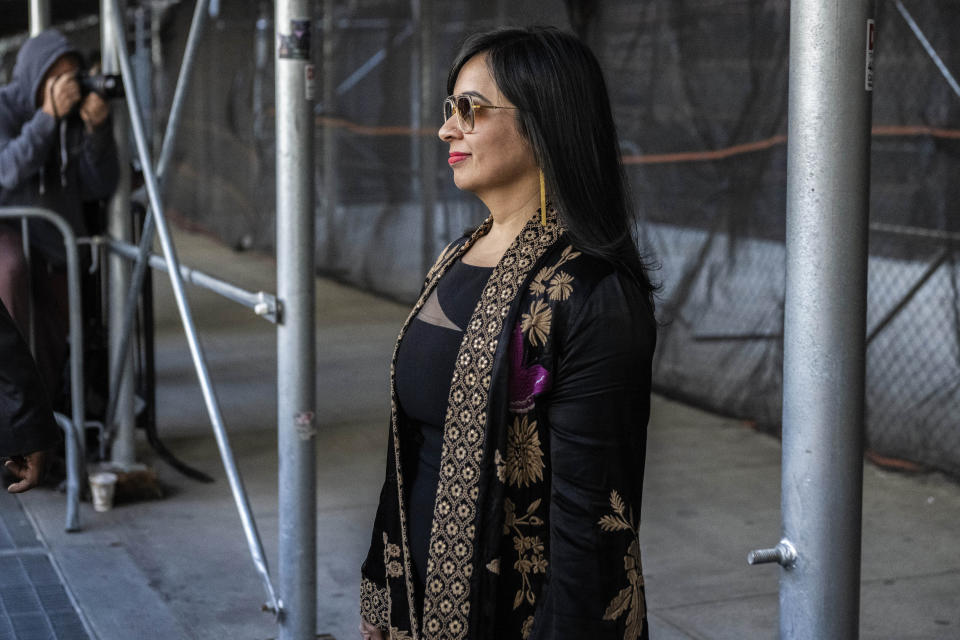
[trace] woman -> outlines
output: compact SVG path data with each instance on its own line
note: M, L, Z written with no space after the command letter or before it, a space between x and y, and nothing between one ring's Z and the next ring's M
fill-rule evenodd
M647 635L638 530L655 329L651 285L637 251L607 92L596 59L578 39L551 28L497 30L468 38L450 70L441 139L449 145L449 161L457 187L477 195L491 214L477 230L447 246L427 276L423 292L401 331L391 368L392 422L387 471L361 584L362 635L367 638L493 639L560 638L633 640Z

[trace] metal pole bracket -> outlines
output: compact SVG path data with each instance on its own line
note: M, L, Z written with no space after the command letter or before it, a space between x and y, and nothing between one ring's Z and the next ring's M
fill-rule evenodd
M747 557L748 564L753 565L769 563L776 563L789 570L795 566L798 556L796 549L790 541L784 538L774 548L762 549L750 551Z
M272 323L277 324L280 318L280 308L277 300L274 295L261 291L257 292L258 301L254 306L254 312L259 316L264 318Z

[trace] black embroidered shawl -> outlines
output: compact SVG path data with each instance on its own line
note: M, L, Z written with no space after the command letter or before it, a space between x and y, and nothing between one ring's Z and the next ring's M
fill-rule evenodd
M655 342L655 324L648 300L635 284L603 261L582 254L566 243L555 212L550 209L546 226L533 217L493 270L465 332L450 387L422 615L415 615L401 465L403 416L399 414L391 364L392 410L386 478L382 489L369 553L361 572L361 614L366 621L388 631L390 639L634 639L648 637L638 532L650 390L650 368ZM458 240L445 250L427 276L423 291L400 333L400 339L448 267L491 227L488 219L471 237Z

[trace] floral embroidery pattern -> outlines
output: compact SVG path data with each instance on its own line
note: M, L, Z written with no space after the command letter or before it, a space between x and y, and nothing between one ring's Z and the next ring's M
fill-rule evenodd
M545 301L538 299L533 301L529 313L522 314L521 321L521 329L527 336L530 342L533 346L537 346L542 343L545 344L550 331L552 319L552 310Z
M505 474L510 484L518 487L522 485L526 487L537 481L542 480L544 467L542 451L536 421L528 421L528 416L515 417L508 431L508 446L505 464Z
M535 602L536 598L530 579L531 574L545 573L548 563L544 555L544 545L539 536L525 536L520 527L543 526L543 520L534 514L541 503L540 499L534 500L528 507L525 514L519 518L516 514L516 507L511 499L505 498L504 504L505 514L503 529L505 535L513 533L514 550L517 551L518 557L513 566L521 576L521 586L514 599L513 608L516 609L525 601L532 606Z
M502 456L500 453L499 449L495 450L494 458L496 473L498 480L502 483L506 483L506 466Z
M413 636L407 631L399 629L395 627L391 627L389 635L390 640L413 640Z
M546 291L551 300L565 300L571 294L573 277L563 271L556 273L560 267L581 255L579 251L574 251L572 247L568 245L562 253L560 258L555 264L541 269L531 283L530 288L531 292L536 295L543 295ZM545 282L549 282L549 290Z
M423 633L428 637L440 637L458 640L465 638L470 614L470 582L474 569L474 549L480 472L484 449L486 411L494 354L503 334L504 322L528 272L540 257L556 242L563 230L557 222L556 210L549 210L546 226L532 218L514 243L505 253L491 275L463 336L451 382L441 455L440 470L429 549L423 609ZM427 296L445 269L440 268L425 291ZM536 543L527 555L536 554ZM538 541L543 568L542 544Z
M551 300L560 301L566 300L572 292L572 284L574 277L565 272L561 271L550 280L550 285L547 289L548 296Z
M388 624L389 613L389 594L387 590L379 588L375 583L365 578L361 579L361 615L364 620L373 625L379 628L386 628Z
M523 640L527 640L529 637L533 627L534 617L531 615L526 618L521 628L521 636Z
M420 298L408 316L401 329L392 356L390 369L391 407L391 428L394 446L394 461L397 471L397 495L401 533L403 563L406 568L405 581L408 611L414 611L415 607L410 554L407 538L406 510L404 506L404 481L402 471L401 450L398 426L398 404L396 394L396 364L399 347L404 335L443 275L457 257L468 250L476 240L486 234L492 225L492 218L488 218L472 235L467 242L459 245L452 243L446 248L431 269L426 278L424 287ZM418 618L410 614L409 621L414 637L418 636ZM382 623L376 625L382 628L388 628L388 614L384 611ZM489 387L489 375L483 379L484 386ZM390 610L389 592L384 591L388 599L386 609Z
M388 542L388 537L386 532L383 533L384 550L383 552L386 575L391 578L397 578L403 576L403 570L400 563L396 558L401 557L401 551L399 546Z
M604 620L616 620L627 612L624 640L634 640L642 635L646 613L643 589L644 583L638 534L638 526L633 524L632 507L627 517L624 503L617 491L613 489L610 496L610 506L614 513L605 515L597 522L604 532L629 531L634 533L624 559L624 564L629 584L620 591L610 602L603 616Z

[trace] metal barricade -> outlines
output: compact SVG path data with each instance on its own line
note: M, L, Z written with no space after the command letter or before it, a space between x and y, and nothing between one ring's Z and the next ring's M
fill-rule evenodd
M50 210L34 207L1 207L0 219L20 219L35 218L45 220L57 228L63 237L67 266L69 321L71 418L56 414L57 422L65 433L65 446L67 477L67 508L65 529L70 532L80 530L79 509L81 482L85 477L83 432L85 420L83 376L83 326L81 312L81 289L77 240L72 228L61 216Z

